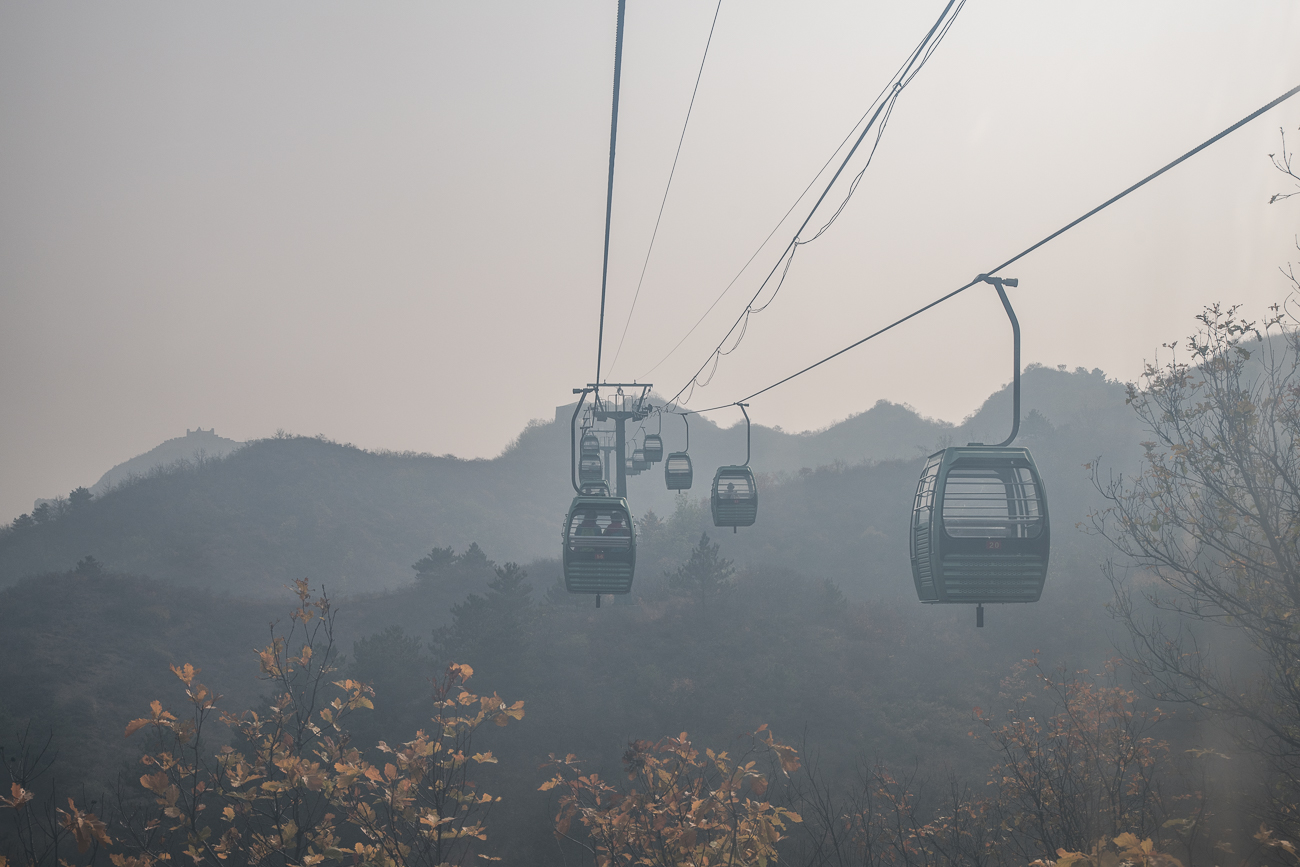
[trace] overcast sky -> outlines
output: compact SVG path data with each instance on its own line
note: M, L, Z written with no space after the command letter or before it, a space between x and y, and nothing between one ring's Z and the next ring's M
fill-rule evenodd
M29 2L0 5L0 521L96 478L111 466L198 425L242 441L284 430L368 446L489 457L594 375L616 0L493 3ZM1300 82L1300 5L1293 1L969 0L944 44L900 99L874 162L843 216L823 238L801 249L782 291L692 405L730 402L856 339L984 271ZM641 297L611 377L648 379L671 395L708 356L795 228L786 227L679 351L655 367L737 273L938 15L943 3L725 0ZM1132 380L1163 343L1188 334L1203 303L1241 301L1254 316L1287 293L1277 265L1299 258L1300 198L1269 206L1269 194L1287 187L1268 162L1284 126L1300 147L1300 96L1007 271L1024 333L1024 362L1089 367ZM892 334L754 402L753 420L794 430L816 429L887 398L956 422L1010 377L1009 330L992 289L974 289ZM716 3L712 0L629 0L606 332L607 360L623 331Z

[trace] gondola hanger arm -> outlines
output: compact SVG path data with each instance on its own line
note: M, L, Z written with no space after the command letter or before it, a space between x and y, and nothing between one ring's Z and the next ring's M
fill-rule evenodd
M746 423L746 438L747 454L744 466L748 466L751 456L751 429L750 420L747 413L747 409L748 403L740 402L736 404L741 410L744 415Z
M582 494L582 490L577 483L577 419L578 413L582 412L582 404L586 403L586 397L591 389L573 389L573 393L582 395L577 401L577 406L573 408L573 417L569 421L569 484L573 485L573 491L578 494Z
M1018 278L1003 278L980 273L975 282L987 282L995 288L1012 327L1013 337L1013 416L1011 432L1007 439L996 445L1000 448L1008 447L1017 438L1020 422L1021 396L1020 378L1021 374L1021 340L1019 324L1004 287L1018 288ZM984 445L981 443L971 443L968 445Z

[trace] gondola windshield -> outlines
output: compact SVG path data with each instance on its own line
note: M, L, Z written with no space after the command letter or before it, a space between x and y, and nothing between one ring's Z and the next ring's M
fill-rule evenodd
M952 538L1003 538L1026 539L1036 538L1042 533L1043 518L1037 487L1029 467L954 466L946 478L942 515L945 532Z
M611 507L585 503L575 507L569 523L569 544L571 550L597 554L625 552L630 549L632 532L627 512L620 506ZM593 559L606 559L603 555Z

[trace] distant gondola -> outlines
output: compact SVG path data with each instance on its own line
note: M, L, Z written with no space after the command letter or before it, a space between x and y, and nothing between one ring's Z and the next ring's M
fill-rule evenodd
M711 491L711 508L714 525L721 527L733 527L750 526L755 523L758 507L758 492L755 478L748 465L750 457L750 436L748 415L745 409L746 404L737 404L745 415L746 427L747 458L745 464L720 467L715 474Z
M604 480L604 469L602 459L598 453L584 453L581 457L579 463L579 482L583 484Z
M749 466L721 466L714 476L711 498L711 508L714 525L721 527L733 527L750 526L755 523L758 506L758 493L755 479Z
M669 454L665 463L665 482L668 490L689 490L693 483L693 469L689 453L689 425L686 418L686 413L682 413L682 419L686 427L686 450Z
M656 463L662 461L664 452L662 437L658 434L646 434L644 438L642 449L645 461L650 464Z

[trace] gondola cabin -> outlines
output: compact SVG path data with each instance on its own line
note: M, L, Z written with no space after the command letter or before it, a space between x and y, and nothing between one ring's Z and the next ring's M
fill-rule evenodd
M639 473L647 469L651 466L650 462L646 460L643 448L635 448L632 454L632 462L635 472Z
M758 492L753 474L748 466L723 466L716 471L711 494L711 507L714 525L721 527L733 527L749 526L755 523L758 505Z
M1050 530L1045 489L1028 449L984 446L946 448L928 458L919 481L913 508L910 545L913 574L919 600L928 603L1017 603L1038 601L1045 583L1050 545Z
M600 450L600 442L598 437L592 433L585 433L581 440L580 450L583 455L590 454L598 454Z
M586 594L626 594L630 592L634 573L636 549L634 530L625 498L579 495L573 501L565 522L563 537L563 566L566 589L571 593Z
M690 456L685 452L669 453L665 465L665 482L668 490L689 490L693 482L693 470Z
M583 453L580 459L579 466L579 483L586 484L604 480L604 467L599 453Z
M646 434L644 438L642 449L645 461L651 464L662 461L664 453L662 437L657 434Z
M585 496L590 496L611 497L608 484L604 479L599 481L581 484L581 494Z

